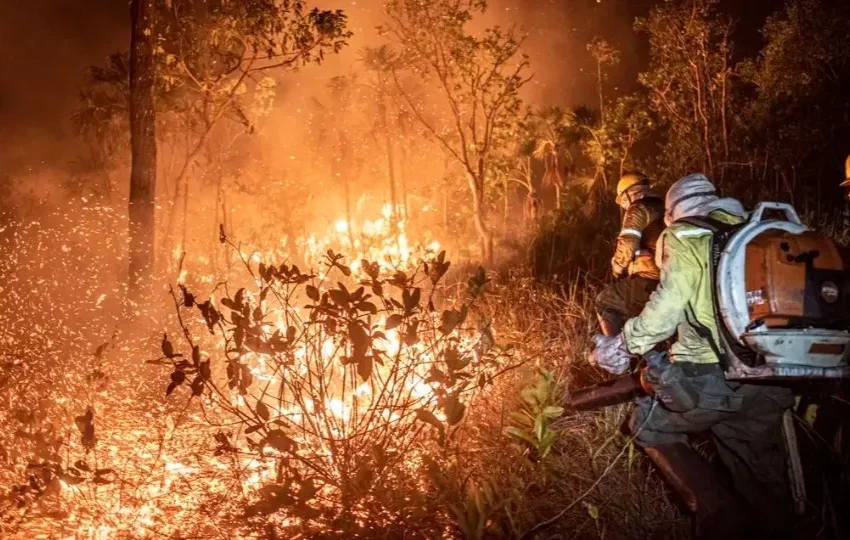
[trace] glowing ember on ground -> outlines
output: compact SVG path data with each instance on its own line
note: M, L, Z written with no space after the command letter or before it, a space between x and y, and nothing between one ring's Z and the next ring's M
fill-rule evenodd
M58 388L52 399L72 421L58 431L42 423L24 427L31 434L55 433L60 448L25 474L22 463L2 475L9 486L29 475L37 489L25 491L30 501L20 512L8 507L1 513L16 535L40 538L108 538L174 536L191 531L202 536L252 537L258 519L287 532L326 529L353 496L358 501L348 518L377 525L397 519L389 509L367 511L398 486L416 485L420 446L462 419L465 403L481 392L493 371L477 330L464 327L465 312L434 310L440 294L423 271L423 260L445 273L439 242L426 236L417 242L409 242L404 220L391 221L392 209L385 205L381 218L351 223L337 219L324 235L310 235L285 243L297 251L242 249L236 252L254 275L225 275L232 285L242 282L248 287L240 301L253 312L254 347L235 346L232 322L238 310L226 311L220 303L233 301L233 288L214 287L223 279L203 271L210 258L186 256L176 282L182 286L211 289L210 305L221 311L227 326L211 336L197 309L183 308L188 331L198 336L199 359L213 359L210 380L198 397L187 401L189 388L178 388L169 399L162 401L162 370L157 365L142 369L142 362L151 358L151 334L161 336L162 328L178 339L176 321L127 329L100 348L97 342L107 319L100 319L88 342L69 351L68 375L83 381L78 387ZM87 304L93 309L116 308L112 300L122 294L93 287ZM280 272L297 260L304 264L306 281L285 282ZM370 341L369 361L355 350L353 324L361 327ZM93 440L86 442L80 412L92 409ZM262 352L258 345L274 343L281 335L289 342L286 348ZM283 505L269 489L285 489L295 501ZM257 268L281 265L275 278L263 278ZM330 252L355 252L355 256L337 260ZM325 306L317 317L307 304ZM240 373L236 387L230 366ZM304 292L307 284L315 284L316 292ZM175 343L188 359L185 343Z

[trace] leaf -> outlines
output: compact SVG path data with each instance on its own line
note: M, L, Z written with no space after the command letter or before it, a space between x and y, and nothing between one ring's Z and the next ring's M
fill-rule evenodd
M259 489L260 499L245 508L245 517L251 517L261 515L269 515L278 512L281 508L295 504L297 502L286 485L275 484L263 486Z
M538 404L535 391L533 388L526 388L521 391L520 395L523 400L529 405L535 408Z
M444 357L446 363L450 371L460 371L469 365L471 361L471 358L461 358L459 352L456 348L452 347L445 350Z
M348 325L348 334L354 350L354 356L359 357L365 354L371 344L371 340L368 334L361 324L357 321L351 320Z
M200 363L199 368L199 377L202 377L204 381L209 381L211 378L211 373L210 362L211 361L207 360Z
M421 288L414 288L411 294L411 289L404 289L402 295L402 302L406 313L412 313L419 305L420 300L421 296Z
M548 430L544 435L538 445L538 449L541 458L545 458L551 450L555 437L555 431Z
M599 510L597 506L587 502L588 501L582 501L583 506L587 509L588 515L594 520L598 520L599 516Z
M365 356L358 360L357 368L358 374L364 381L368 380L371 377L373 369L373 361L371 356Z
M255 425L249 426L249 427L245 429L244 433L245 435L249 435L258 431L262 429L263 425L261 424L257 424Z
M318 494L319 490L315 485L313 478L309 478L300 482L299 483L298 499L302 504L307 502L313 499Z
M80 470L86 472L91 472L91 471L90 467L86 464L86 462L82 460L79 460L74 463L74 467L75 467Z
M357 304L356 307L359 311L367 312L373 315L377 313L377 308L372 302L364 301Z
M266 443L273 448L281 452L289 452L294 450L297 446L294 440L289 437L280 429L274 429L269 431L268 435L266 437Z
M161 349L165 357L170 359L175 357L174 349L172 343L168 339L168 335L164 333L161 345Z
M385 325L385 329L389 331L399 326L404 320L402 316L398 314L394 314L387 318Z
M448 396L445 403L444 408L447 423L451 426L456 425L462 420L467 407L460 401L457 393L453 393Z
M417 409L415 412L416 419L433 426L439 429L440 431L444 431L444 426L437 418L434 414L426 409Z
M442 385L446 382L446 375L436 367L433 363L429 371L429 376L426 380L426 383L430 383L434 382L438 383Z
M485 387L487 381L486 374L482 372L479 376L478 379L478 385L481 390Z
M549 418L558 418L564 414L564 408L557 406L548 406L543 409L542 414Z
M521 440L527 442L536 448L537 442L534 438L532 434L520 428L514 427L507 427L505 433L510 437L517 440Z
M209 300L208 300L202 304L197 304L207 325L210 334L214 334L215 326L219 323L221 316Z
M534 434L537 440L541 441L543 438L547 428L547 421L546 417L542 414L538 414L535 418L534 430Z
M185 381L186 375L184 371L179 370L175 370L170 376L171 380L174 384L179 386Z
M340 307L347 307L349 302L348 292L338 289L333 289L328 292L330 300Z
M262 401L258 401L256 405L256 413L264 422L268 422L270 418L270 412L267 406Z
M183 305L187 308L192 308L195 304L195 298L193 294L189 292L185 286L181 284L179 286L183 294Z
M319 302L320 296L318 288L312 285L306 285L305 290L307 297L314 302Z
M190 386L192 391L192 396L198 396L202 395L204 387L204 377L199 374L192 382Z
M405 335L404 339L404 343L408 346L412 346L419 342L419 337L418 330L419 320L413 320L408 324Z
M194 367L198 368L200 365L200 349L198 345L194 345L192 349L192 360Z
M219 240L221 244L225 244L227 240L227 237L225 233L224 226L223 224L220 224L219 231Z
M166 390L166 396L170 396L170 395L179 385L172 381L173 382L170 382Z
M93 409L91 407L87 407L86 412L82 415L75 417L75 423L81 434L81 439L82 443L87 450L91 450L94 446L96 442L95 431L95 427L93 423L94 415Z

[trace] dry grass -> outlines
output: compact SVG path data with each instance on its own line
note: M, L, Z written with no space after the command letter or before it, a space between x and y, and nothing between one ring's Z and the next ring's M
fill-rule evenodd
M585 363L584 356L596 320L591 307L592 290L587 290L576 280L559 292L535 284L531 278L516 272L502 285L495 284L488 296L487 309L499 331L498 342L517 344L517 353L530 360L523 368L500 382L500 398L478 408L467 420L470 443L481 450L457 468L456 478L466 479L466 491L456 488L454 505L461 504L463 499L481 499L481 485L493 492L484 503L487 524L480 537L573 538L685 538L689 536L688 520L669 502L663 483L621 428L628 417L630 404L586 413L568 413L551 425L557 436L553 451L544 459L538 461L531 450L503 436L509 412L520 408L519 391L532 382L538 369L555 371L558 391L563 401L569 388L603 380L605 374ZM470 493L469 485L474 485L478 488Z

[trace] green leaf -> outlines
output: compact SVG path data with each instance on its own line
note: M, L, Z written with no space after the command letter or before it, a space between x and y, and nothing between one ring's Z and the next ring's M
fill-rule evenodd
M537 446L537 442L534 438L532 434L520 428L514 427L508 427L505 431L506 435L512 438L517 440L521 440L527 442L536 448Z
M528 424L534 418L526 412L522 411L514 411L509 413L508 417L518 424Z
M598 520L599 516L599 510L597 506L587 502L588 501L582 501L583 506L587 509L588 515L594 520Z
M539 441L538 449L541 459L546 457L549 453L552 447L556 435L554 431L547 430L540 442Z
M538 414L535 419L534 430L535 437L538 441L542 441L547 428L547 418L542 414Z
M531 388L526 388L521 391L520 395L523 400L529 405L535 408L538 404L535 390Z
M564 408L559 406L548 406L543 409L542 414L549 418L556 418L561 417L564 413Z

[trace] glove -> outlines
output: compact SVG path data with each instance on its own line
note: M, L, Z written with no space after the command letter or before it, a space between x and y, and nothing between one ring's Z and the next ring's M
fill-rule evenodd
M615 259L612 259L611 264L612 269L612 273L615 278L619 278L623 276L627 271L627 267L624 267L617 263Z
M629 352L625 344L622 332L616 336L612 337L601 335L596 335L593 339L595 347L587 359L593 365L597 365L610 373L617 375L624 373L629 367L632 355Z

